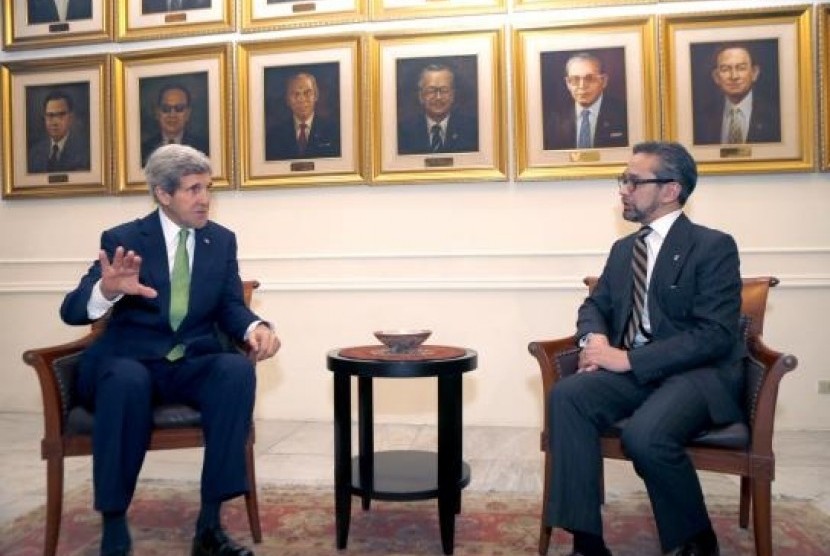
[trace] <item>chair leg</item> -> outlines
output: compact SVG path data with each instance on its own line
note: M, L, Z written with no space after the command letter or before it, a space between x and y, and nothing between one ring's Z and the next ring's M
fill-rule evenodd
M261 525L258 504L257 491L255 473L253 443L250 439L246 445L246 465L249 490L245 495L245 500L249 523L253 539L255 543L261 543L262 539Z
M46 521L44 545L44 556L55 556L59 537L62 511L64 473L63 458L61 455L52 455L47 460L47 490Z
M740 503L739 524L741 529L747 529L749 520L749 513L751 504L752 492L752 479L747 476L741 476L740 483Z
M538 548L538 552L540 556L546 556L547 552L548 552L553 528L542 523L540 530L539 544Z
M752 504L753 508L753 525L755 541L756 556L772 556L771 507L771 481L756 478L752 480L753 488Z
M549 549L552 531L553 528L545 524L545 517L549 496L550 474L552 459L548 450L545 450L544 465L544 481L542 507L542 513L540 521L540 532L539 537L538 552L540 556L546 556Z

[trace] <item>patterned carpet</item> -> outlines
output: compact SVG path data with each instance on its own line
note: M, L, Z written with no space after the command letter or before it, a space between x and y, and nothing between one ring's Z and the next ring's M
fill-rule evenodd
M373 502L371 512L362 512L358 498L353 499L351 527L347 551L337 551L334 546L333 494L330 490L260 486L260 505L264 536L263 543L254 547L257 554L287 556L330 555L351 556L374 555L381 556L442 555L435 501L411 502ZM539 527L539 496L464 492L461 513L456 522L456 555L507 556L535 554ZM197 487L192 484L143 481L140 485L129 515L136 556L187 555L198 506ZM773 505L775 556L825 556L830 549L830 518L804 501L779 499ZM660 552L647 500L639 496L620 500L609 500L605 510L606 538L615 556L659 556ZM67 493L58 554L62 555L89 556L97 554L100 519L90 508L91 493L88 486ZM39 508L0 529L0 556L42 555L44 509ZM733 499L708 501L723 556L752 555L754 551L752 532L739 529L737 522L737 505ZM250 545L251 541L244 506L239 499L226 504L223 519L233 538ZM557 531L550 555L567 554L570 543L568 535Z

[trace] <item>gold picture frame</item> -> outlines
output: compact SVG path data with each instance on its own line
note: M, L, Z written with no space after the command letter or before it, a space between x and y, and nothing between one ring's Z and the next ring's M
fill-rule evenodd
M364 86L363 39L358 36L341 36L324 39L317 38L288 41L243 43L238 45L239 77L238 113L239 117L238 136L240 167L240 184L242 188L280 187L300 187L365 183L363 112Z
M514 143L516 154L516 180L531 180L598 177L619 174L630 156L630 147L640 141L657 138L659 134L656 44L656 18L645 17L570 23L554 26L516 29L513 34L516 135ZM589 117L584 123L591 122L584 136L580 136L581 115ZM577 79L581 85L571 86L567 79ZM584 85L589 77L596 80L595 85Z
M251 0L242 3L241 27L243 32L261 31L286 27L296 27L323 24L335 24L360 22L368 20L368 0Z
M372 20L385 20L406 18L437 17L443 17L506 12L507 0L369 0L369 12Z
M118 0L117 5L115 36L118 41L168 38L172 36L202 35L235 31L236 4L234 0L181 0L181 8L169 12L167 0Z
M514 0L513 6L517 10L533 10L550 9L573 8L584 8L597 7L618 6L636 4L656 3L659 0Z
M32 0L25 2L18 0L3 0L3 48L10 50L29 48L37 48L105 42L112 39L112 3L106 0L73 0L67 4L67 10L62 19L53 4Z
M501 28L453 32L373 36L370 42L372 127L372 184L454 181L497 181L506 179L506 131L504 108L503 34ZM438 132L438 138L431 137L430 128ZM431 112L435 118L427 119Z
M814 168L816 122L814 96L811 8L802 6L781 9L666 16L661 20L664 130L666 138L686 144L697 161L700 173L808 171ZM740 104L726 103L727 97Z
M110 65L107 56L84 57L82 62L67 59L10 63L0 67L0 82L2 93L3 175L3 198L51 197L110 193L111 189L109 104L106 85L109 81Z
M147 192L146 181L142 169L147 156L158 146L170 140L192 146L205 153L211 161L213 185L219 190L231 187L232 165L232 146L231 95L230 80L232 52L230 45L218 44L211 46L137 52L115 56L113 64L114 120L116 139L115 185L117 193Z
M830 13L830 3L817 7L819 27L819 57L820 71L821 131L821 170L826 171L830 170L830 49Z

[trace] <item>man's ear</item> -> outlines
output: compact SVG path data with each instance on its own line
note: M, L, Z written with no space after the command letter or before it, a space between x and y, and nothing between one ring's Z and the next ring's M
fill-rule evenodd
M157 202L162 205L165 206L169 205L171 200L171 195L164 190L164 189L159 186L154 186L153 191Z
M664 201L668 203L678 201L680 193L682 190L682 186L677 181L673 181L665 184L662 188L662 192Z

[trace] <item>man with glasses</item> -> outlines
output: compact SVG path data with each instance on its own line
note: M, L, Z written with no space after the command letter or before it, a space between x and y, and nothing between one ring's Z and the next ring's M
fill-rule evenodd
M418 101L423 111L401 120L398 126L398 153L403 155L408 154L459 153L478 151L478 129L477 120L455 110L455 98L456 92L454 71L446 64L430 64L421 70L418 81Z
M204 153L209 155L209 148L207 138L199 134L193 133L188 129L192 111L191 104L191 94L188 88L179 83L168 83L159 90L154 109L154 117L159 128L147 139L142 142L142 166L146 163L147 159L153 151L161 145L170 144L182 144L191 146Z
M205 441L201 483L201 505L191 555L250 556L252 552L226 537L219 520L221 503L248 491L244 446L250 433L256 381L253 361L239 352L226 350L217 331L250 347L252 359L262 360L273 356L281 345L271 326L246 307L238 266L235 233L208 219L212 171L206 155L186 145L166 145L153 152L144 168L148 186L158 208L144 217L102 232L98 257L73 291L66 295L60 310L61 318L69 325L87 325L108 315L105 331L85 350L80 362L77 391L84 404L94 411L93 450L94 506L103 516L101 555L130 555L132 544L126 517L151 434L154 401L188 404L200 409Z
M606 93L609 78L599 57L587 52L580 52L570 57L565 64L565 74L564 81L573 103L567 102L555 107L553 113L549 115L545 124L543 139L545 150L583 149L617 147L628 146L627 109L625 103Z
M74 102L70 94L63 90L53 90L45 96L42 105L45 135L28 149L28 173L46 173L90 170L90 150L89 139L82 134L75 124Z
M623 218L642 227L614 243L597 284L578 310L579 372L558 381L551 393L549 423L553 466L551 496L547 503L546 524L570 531L574 536L574 553L584 556L607 556L611 553L603 541L600 507L602 502L600 434L620 419L628 418L621 437L623 448L648 490L663 552L678 556L718 556L718 544L709 519L698 477L683 447L707 427L743 420L739 405L744 349L739 332L741 284L737 246L731 235L692 223L682 210L697 182L696 164L685 148L676 143L648 142L635 145L625 172L617 179Z
M761 68L748 45L737 43L726 43L719 46L715 52L711 76L714 83L718 90L717 99L712 105L695 112L694 119L694 144L732 144L777 142L781 140L780 115L777 104L755 86L761 74Z
M268 126L266 134L266 160L282 160L336 157L340 157L340 140L339 125L322 115L317 109L320 93L315 76L307 72L300 72L291 76L286 83L285 101L289 114Z

